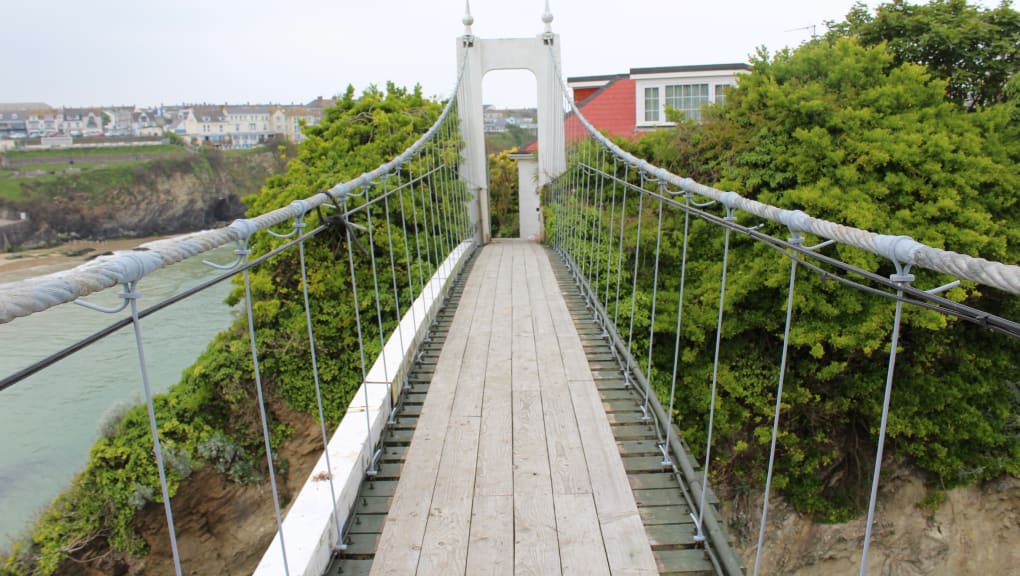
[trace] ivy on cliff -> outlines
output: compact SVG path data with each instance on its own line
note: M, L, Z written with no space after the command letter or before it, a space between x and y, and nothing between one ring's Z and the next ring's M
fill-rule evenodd
M142 554L147 549L134 524L136 511L143 505L162 502L145 407L132 408L92 449L86 467L44 513L28 539L16 545L1 567L12 574L51 574L71 557L86 561L108 551ZM219 335L171 391L154 399L168 470L171 497L195 467L209 465L236 482L258 482L265 467L246 320L243 316ZM251 216L275 209L362 174L395 157L421 136L438 118L443 105L423 98L420 89L406 90L389 84L385 91L372 87L358 97L351 87L324 114L321 124L305 127L307 138L283 174L270 178L259 195L246 199ZM382 311L382 333L390 333L397 320L388 244L404 247L401 208L407 213L410 257L400 248L393 264L401 305L406 309L410 294L408 279L428 278L452 245L450 237L437 238L433 223L410 223L411 210L444 215L457 204L448 195L464 193L457 183L442 182L448 201L438 202L439 175L434 175L431 194L419 183L416 193L397 194L373 209L373 244L369 244L367 233L355 232L369 253L386 262L379 265L380 297L377 307L372 287L374 280L369 256L354 250L367 362L371 362L380 349L377 309ZM296 249L277 256L251 272L257 343L270 418L278 402L315 415L316 406ZM310 292L326 420L338 423L363 376L343 227L333 227L306 242ZM382 191L420 174L429 167L419 162L367 191L367 197L377 198ZM285 241L261 232L250 241L254 259ZM452 159L458 153L456 141L427 151L429 160ZM286 426L273 425L274 447L287 436ZM229 301L237 303L244 293L239 283ZM318 214L308 216L309 230L321 223ZM355 223L369 225L363 212ZM351 207L366 200L352 197Z

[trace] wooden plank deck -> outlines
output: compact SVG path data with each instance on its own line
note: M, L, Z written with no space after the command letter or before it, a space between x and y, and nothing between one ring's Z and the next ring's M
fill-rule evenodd
M507 240L484 246L469 279L438 362L377 549L371 574L526 574L549 575L659 574L621 458L579 338L559 290L545 251L537 244Z

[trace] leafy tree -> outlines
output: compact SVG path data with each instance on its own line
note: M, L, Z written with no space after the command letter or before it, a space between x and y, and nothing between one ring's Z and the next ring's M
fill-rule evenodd
M135 511L147 502L161 498L146 409L140 405L127 413L110 436L101 438L91 450L89 460L68 491L58 497L33 528L30 539L17 544L0 566L14 574L53 574L72 553L145 553L145 543L135 530ZM170 495L174 495L194 465L210 465L232 481L258 482L265 468L246 319L242 317L216 339L169 392L154 399L164 449L168 455ZM276 209L373 169L405 150L437 120L443 105L423 98L419 87L411 91L388 84L386 92L373 87L357 98L352 87L326 112L320 125L306 127L307 138L284 174L269 178L261 194L246 200L252 216ZM261 368L270 419L283 403L300 411L316 414L297 252L290 250L251 271L254 313ZM361 364L344 227L334 226L305 244L326 420L337 423L361 381ZM463 189L446 174L435 174L415 184L416 193L397 194L373 207L371 223L365 211L353 218L360 227L372 226L374 244L368 242L367 233L356 232L367 252L354 250L366 355L370 362L381 349L370 255L387 260L379 277L383 332L390 333L397 321L388 245L402 246L405 238L399 211L427 210L441 218L463 200ZM450 235L439 236L433 223L409 223L410 258L396 249L396 282L405 308L410 296L409 279L421 273L426 279L453 244ZM348 201L351 209L434 168L439 159L452 160L458 152L456 141L424 152L424 163L415 164ZM285 242L263 233L253 237L249 246L255 259ZM287 428L276 421L271 426L275 447L287 436ZM315 213L306 219L310 228L324 222ZM231 299L235 303L244 293L238 285ZM421 259L413 246L422 246Z
M489 155L489 188L491 223L492 236L498 238L515 238L519 236L519 179L517 162L509 156L517 152L517 148L512 148L498 153Z
M513 148L522 149L535 140L537 132L536 130L527 130L514 124L508 124L505 132L489 133L485 134L486 152L489 156Z
M907 234L927 244L1007 262L1020 260L1020 209L1015 192L1020 183L1010 110L999 105L971 114L943 99L947 84L916 64L900 63L883 47L865 47L849 37L770 55L761 52L724 105L709 108L703 124L681 123L676 130L651 134L636 145L636 153L656 163L757 200L885 234ZM798 280L776 483L798 507L829 519L844 518L860 505L859 497L870 478L892 320L891 303L803 272ZM1017 381L1019 349L1016 342L926 311L911 309L905 315L889 431L895 453L911 459L937 483L951 485L1020 470L1020 449L1007 427L1017 418L1008 383ZM732 240L716 421L718 470L742 481L762 473L769 437L789 263L774 251L736 235ZM705 437L723 233L701 221L691 231L678 414L679 427L696 451ZM658 351L652 380L661 393L668 392L673 328L664 318L675 312L676 289L661 284L653 337ZM947 295L1015 319L1020 315L1020 301L967 283ZM683 218L664 221L662 257L666 271L679 268ZM893 273L892 266L875 255L842 246L833 249L843 261L882 275ZM651 271L645 261L638 266L637 318L648 317ZM915 270L917 287L937 286L948 280L939 274ZM642 357L649 344L646 326L634 334L636 357ZM654 248L655 237L641 239L642 253ZM645 204L643 237L654 216ZM768 226L774 236L789 235L777 225Z
M855 35L866 46L885 44L899 62L911 62L928 67L932 74L947 81L946 97L972 110L1003 101L1007 98L1004 88L1020 68L1020 12L1013 10L1009 0L1004 1L994 9L986 9L969 4L966 0L932 0L926 5L914 5L901 0L880 4L872 15L864 3L856 4L844 21L831 25L831 36Z

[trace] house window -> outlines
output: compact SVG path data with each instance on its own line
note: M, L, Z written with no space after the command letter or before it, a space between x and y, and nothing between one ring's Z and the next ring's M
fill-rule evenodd
M658 122L660 119L659 87L648 87L644 89L644 122Z
M720 104L725 102L727 93L733 86L729 84L716 84L714 87L714 103Z
M666 86L666 98L665 102L666 106L682 112L688 118L697 121L701 119L701 109L702 105L709 102L709 93L708 84L685 84L683 85L672 85Z

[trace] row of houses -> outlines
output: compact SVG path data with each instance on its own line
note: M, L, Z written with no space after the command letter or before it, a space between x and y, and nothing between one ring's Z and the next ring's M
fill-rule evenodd
M490 105L483 105L483 111L484 133L498 133L507 132L513 126L526 131L534 132L537 128L537 108L513 109L500 109Z
M304 138L301 125L315 125L320 122L325 108L334 105L334 101L320 97L305 105L294 105L194 106L179 110L171 131L193 144L210 144L227 148L247 148L265 142L271 138L278 136L295 143L301 142Z
M0 139L11 139L56 136L86 137L103 135L132 136L158 136L162 131L162 123L158 120L158 111L126 106L91 108L56 108L40 102L22 103L0 103Z
M301 128L302 124L318 124L326 107L333 105L333 100L320 98L303 105L184 105L141 108L130 106L84 108L56 108L40 102L0 104L0 140L12 140L41 137L153 136L157 137L170 132L195 145L208 144L226 148L246 148L257 145L277 136L299 143L304 138Z

